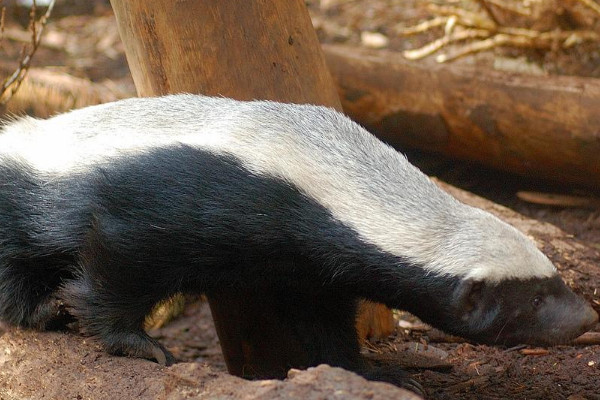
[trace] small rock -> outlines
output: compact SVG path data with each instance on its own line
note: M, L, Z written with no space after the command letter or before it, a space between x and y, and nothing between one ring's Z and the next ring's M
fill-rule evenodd
M292 368L292 369L289 370L287 376L288 379L292 379L296 377L301 371L302 370Z

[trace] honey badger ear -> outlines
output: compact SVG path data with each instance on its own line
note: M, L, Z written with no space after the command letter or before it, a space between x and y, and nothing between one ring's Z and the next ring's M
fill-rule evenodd
M460 282L454 292L454 303L457 309L461 311L461 313L465 318L475 310L481 303L483 299L483 290L486 284L482 281L469 278Z

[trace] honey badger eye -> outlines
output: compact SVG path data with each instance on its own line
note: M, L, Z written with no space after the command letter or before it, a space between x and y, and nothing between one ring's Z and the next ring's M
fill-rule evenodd
M533 298L531 302L532 302L533 306L537 308L538 307L542 304L543 301L541 296L537 296Z

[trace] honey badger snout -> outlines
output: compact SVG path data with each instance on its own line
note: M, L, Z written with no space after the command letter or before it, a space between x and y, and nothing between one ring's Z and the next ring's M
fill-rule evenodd
M546 300L548 304L541 307L539 311L539 317L548 328L548 332L540 338L540 344L557 344L566 342L580 335L593 328L598 322L598 314L590 305L572 293L569 293L569 298L565 301L560 302L556 297L551 297ZM549 340L544 340L545 336ZM551 340L555 338L554 342Z
M511 345L523 344L540 345L553 345L566 343L594 327L598 322L598 314L588 303L571 291L558 275L547 278L535 278L524 280L515 279L492 284L468 279L456 287L454 303L456 310L456 320L461 321L457 329L451 329L454 333L481 343Z

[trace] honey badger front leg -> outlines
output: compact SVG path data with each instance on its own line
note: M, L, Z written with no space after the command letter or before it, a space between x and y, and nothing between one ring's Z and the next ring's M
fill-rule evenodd
M80 254L79 268L74 279L67 281L60 290L59 295L66 303L70 314L76 317L83 332L98 339L109 354L130 356L156 360L160 365L171 365L176 361L174 356L163 346L144 331L144 322L154 305L172 294L165 286L166 282L158 284L147 279L143 268L128 268L136 262L119 251L95 226L89 233L85 244Z

